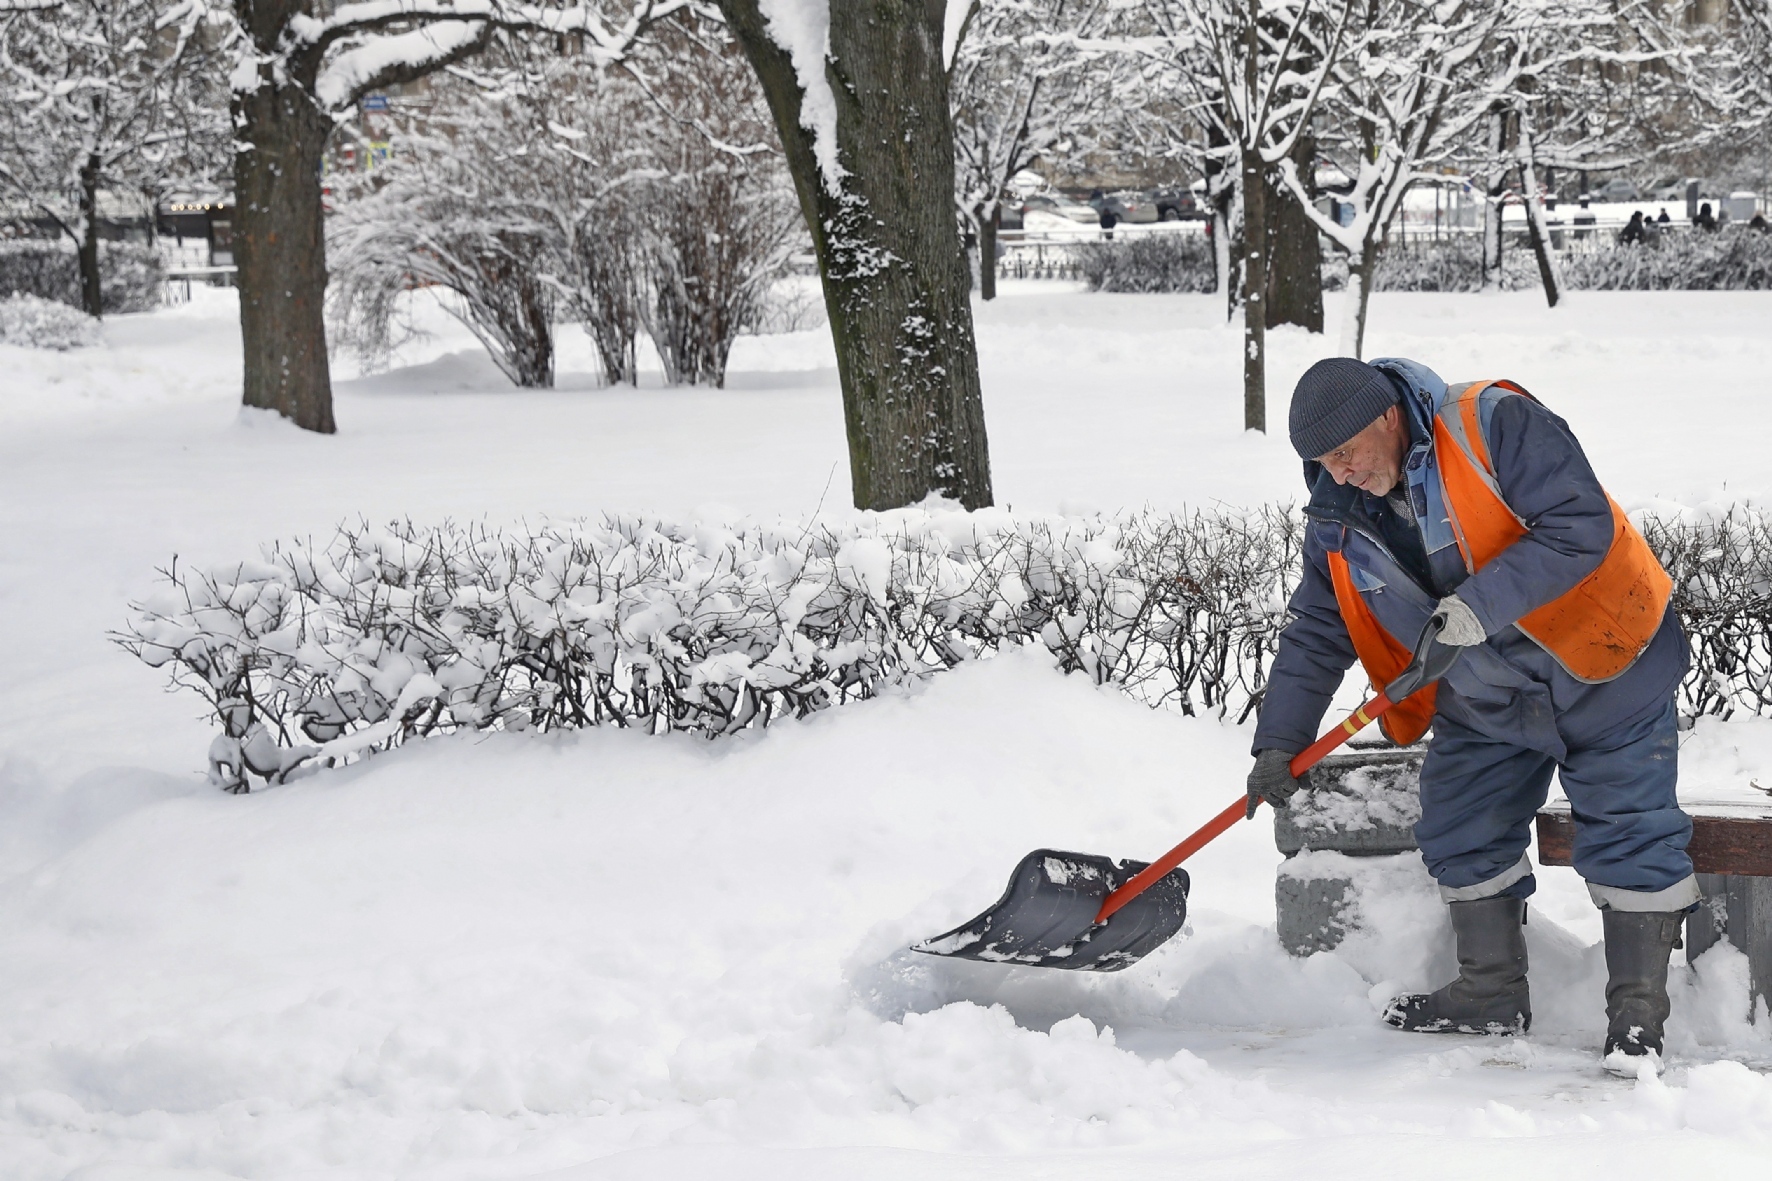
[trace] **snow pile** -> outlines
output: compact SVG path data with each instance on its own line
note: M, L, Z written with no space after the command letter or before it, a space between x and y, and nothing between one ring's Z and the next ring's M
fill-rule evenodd
M1393 763L1357 767L1345 773L1334 784L1320 788L1306 786L1289 801L1289 820L1301 829L1324 829L1338 832L1411 827L1420 819L1419 768L1412 765Z
M1282 589L1298 559L1296 528L1281 513L1073 518L970 513L939 503L817 527L796 522L687 526L641 516L504 531L450 524L342 527L330 545L269 546L259 560L170 572L118 639L128 650L203 695L223 730L209 751L212 781L231 791L396 745L410 738L459 729L562 729L611 723L652 733L678 729L714 736L856 700L1009 646L1041 644L1065 669L1129 687L1150 702L1223 710L1235 699L1247 712L1280 623Z
M100 323L75 307L27 294L16 294L0 301L0 343L27 348L63 350L93 346L100 340Z

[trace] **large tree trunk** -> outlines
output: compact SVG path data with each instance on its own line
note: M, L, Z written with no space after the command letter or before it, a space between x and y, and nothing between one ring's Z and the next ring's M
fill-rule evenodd
M990 216L975 216L978 232L979 258L979 286L981 298L987 301L996 298L997 262L997 248L1000 210L994 207Z
M843 392L854 502L859 508L888 510L939 492L973 509L993 503L970 303L970 280L953 207L954 151L942 47L944 0L845 0L830 5L829 54L823 68L835 100L837 154L843 176L822 176L815 152L815 134L802 124L803 93L789 54L773 40L755 0L720 0L720 7L758 76L772 112L818 258Z
M99 256L99 223L97 200L101 162L97 153L91 153L81 165L79 203L81 219L81 235L77 244L77 257L83 310L93 317L102 317L102 280Z
M1265 167L1258 149L1245 148L1242 160L1242 185L1244 204L1245 291L1244 314L1244 413L1246 430L1266 431L1265 396L1265 364L1266 292L1268 277Z
M1324 332L1320 235L1314 223L1276 174L1266 171L1264 199L1268 212L1269 238L1269 264L1266 294L1266 327L1273 328L1285 324L1298 325L1315 334ZM1293 153L1300 177L1309 185L1315 157L1314 139L1302 135Z
M323 313L327 274L323 225L321 170L324 147L332 128L332 119L311 100L311 78L261 77L257 90L234 94L236 215L233 228L244 354L244 406L271 409L306 429L329 434L335 430ZM288 11L299 10L306 0L239 1L248 31L261 46L275 46Z

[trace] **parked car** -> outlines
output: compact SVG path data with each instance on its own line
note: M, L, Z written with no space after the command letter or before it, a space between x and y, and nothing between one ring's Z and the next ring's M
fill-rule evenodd
M1641 199L1639 190L1635 183L1624 177L1614 177L1596 190L1590 190L1589 196L1592 201L1603 203L1623 203L1637 201Z
M1128 190L1123 190L1108 195L1107 200L1112 203L1118 220L1123 223L1138 224L1149 224L1159 220L1159 213L1154 202L1147 193Z
M1172 188L1153 189L1146 195L1157 212L1157 221L1200 220L1207 217L1194 193L1188 189Z

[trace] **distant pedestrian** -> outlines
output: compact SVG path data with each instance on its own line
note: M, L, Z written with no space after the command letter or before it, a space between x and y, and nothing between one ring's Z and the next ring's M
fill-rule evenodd
M1671 223L1671 219L1665 207L1661 207L1659 213L1655 220L1657 224L1666 225Z
M1764 234L1768 232L1768 224L1766 218L1761 213L1755 213L1748 223L1748 229L1757 233Z
M1114 228L1119 220L1111 204L1103 202L1100 208L1099 223L1105 240L1112 240L1114 236Z
M1617 239L1620 244L1642 244L1646 239L1643 213L1639 211L1634 211L1626 225L1619 231Z
M1706 202L1701 204L1698 213L1692 222L1696 227L1707 232L1715 232L1718 228L1718 223L1714 215L1710 204Z

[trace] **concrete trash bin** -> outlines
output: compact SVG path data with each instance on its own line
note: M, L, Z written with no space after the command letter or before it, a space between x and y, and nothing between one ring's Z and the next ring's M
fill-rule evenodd
M1276 847L1287 857L1276 878L1277 932L1288 953L1303 956L1338 946L1359 919L1352 911L1352 879L1338 858L1297 857L1302 853L1332 852L1359 859L1419 854L1412 828L1420 816L1419 779L1425 747L1355 747L1329 756L1307 775L1306 784L1286 809L1273 809Z

